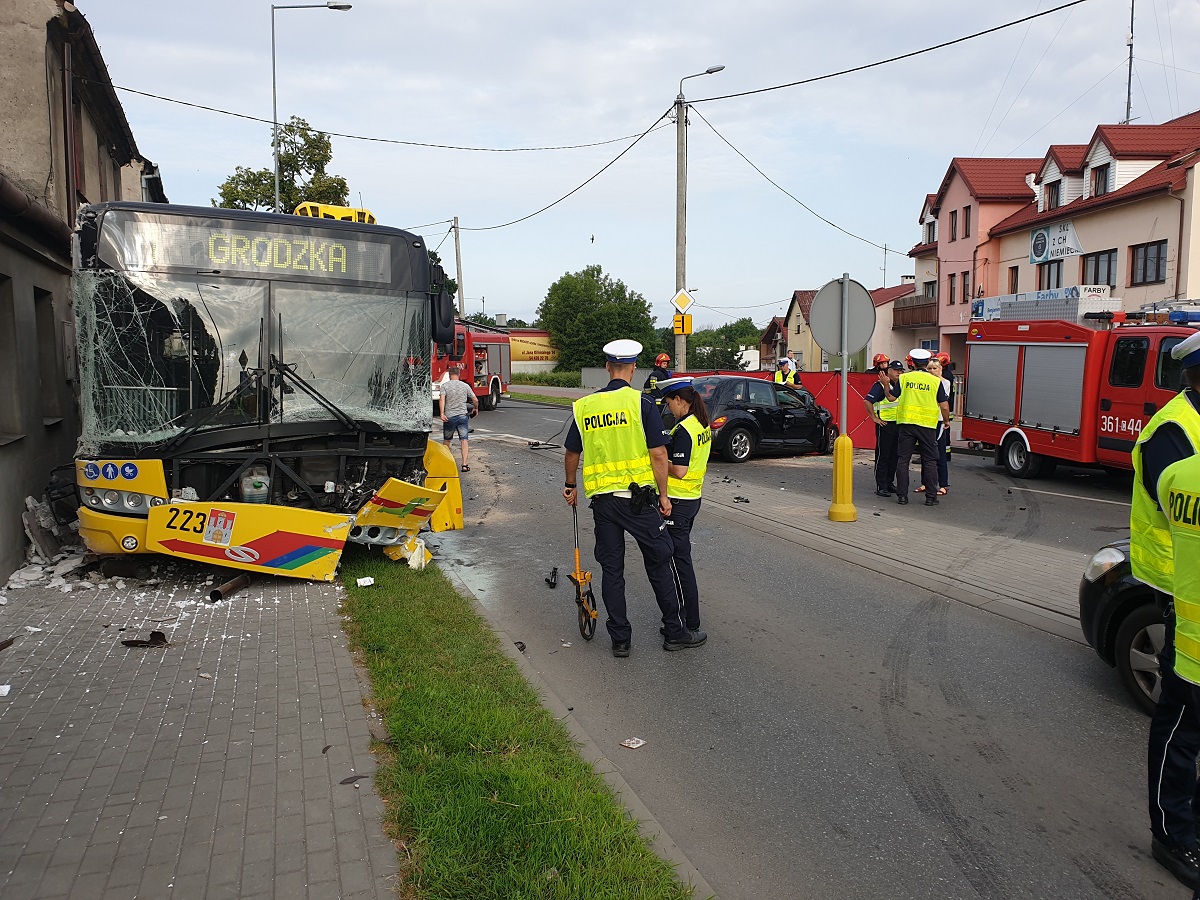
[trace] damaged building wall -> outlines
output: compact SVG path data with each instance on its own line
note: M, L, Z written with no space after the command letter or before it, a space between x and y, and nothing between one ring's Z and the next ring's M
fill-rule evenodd
M26 496L41 497L53 467L71 462L79 429L74 314L71 306L69 234L78 204L111 199L142 199L142 173L157 171L140 157L90 26L73 4L60 0L3 0L0 4L0 582L22 563L27 542L21 518ZM163 199L160 187L150 199Z

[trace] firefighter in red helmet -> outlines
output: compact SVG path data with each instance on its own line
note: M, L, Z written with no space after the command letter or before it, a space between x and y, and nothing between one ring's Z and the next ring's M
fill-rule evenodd
M644 382L642 392L658 400L660 395L657 385L670 378L671 374L668 368L670 361L670 357L666 352L661 352L654 358L654 367Z

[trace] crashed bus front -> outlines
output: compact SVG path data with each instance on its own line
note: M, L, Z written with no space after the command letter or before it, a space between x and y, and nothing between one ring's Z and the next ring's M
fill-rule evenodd
M330 581L347 540L411 551L419 526L461 527L461 499L454 462L437 442L429 442L430 342L452 338L453 310L440 267L432 266L421 237L381 226L248 212L114 202L81 211L72 288L80 353L80 399L83 431L76 462L81 537L93 553L164 553L255 571Z

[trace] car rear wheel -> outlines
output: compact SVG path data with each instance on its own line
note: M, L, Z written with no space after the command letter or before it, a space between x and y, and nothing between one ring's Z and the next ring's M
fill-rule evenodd
M723 451L723 455L727 461L737 463L745 462L751 457L754 447L754 437L746 428L737 427L730 434Z
M1004 445L1001 452L1001 461L1009 475L1015 478L1036 478L1041 472L1043 465L1043 457L1028 450L1023 440L1017 436L1012 436Z
M1158 654L1165 642L1165 625L1162 614L1153 599L1134 609L1123 621L1116 635L1114 653L1119 674L1135 703L1146 713L1153 714L1161 690L1161 674L1159 669Z

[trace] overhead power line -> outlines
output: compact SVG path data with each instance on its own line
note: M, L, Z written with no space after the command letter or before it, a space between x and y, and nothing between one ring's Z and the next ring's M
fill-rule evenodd
M703 115L699 110L693 110L718 138L723 142L772 185L802 207L812 215L823 222L846 235L889 253L906 257L907 253L895 250L882 244L877 243L848 230L818 213L775 181L721 134Z
M499 148L470 146L405 140L330 131L313 125L313 130L329 136L353 140L418 147L462 151L500 153L539 152L581 149L606 145L632 139L640 136L635 134L599 141L569 145ZM149 98L255 122L275 126L275 122L264 118L164 96L118 85L111 85L114 89ZM80 77L86 81L92 80Z
M921 49L874 62L838 71L783 84L689 101L692 104L717 101L795 87L870 69L914 57L990 34L1088 2L1088 0L1072 0L1056 7L977 32Z
M516 219L501 224L479 227L470 227L460 226L461 231L485 231L503 228L523 222L550 209L573 195L599 176L619 160L658 125L674 108L673 104L660 115L654 122L615 157L583 182L564 195L536 211Z

